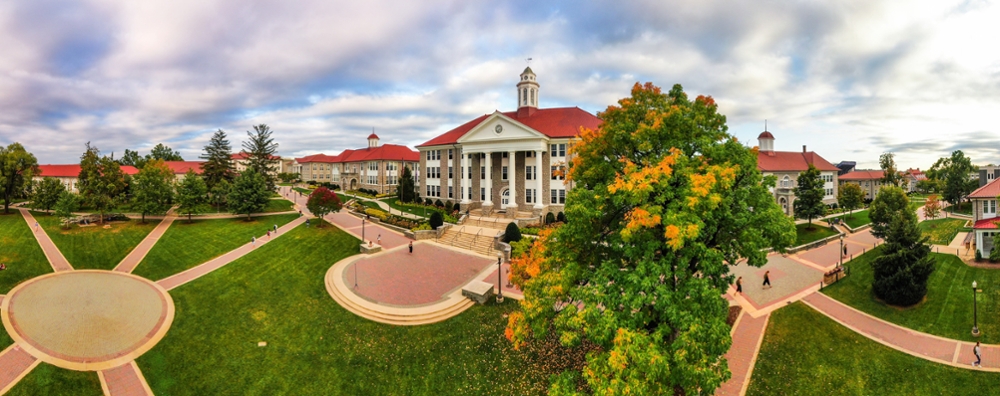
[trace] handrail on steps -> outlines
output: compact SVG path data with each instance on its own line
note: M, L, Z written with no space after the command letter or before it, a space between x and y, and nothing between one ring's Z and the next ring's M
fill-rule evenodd
M463 230L464 230L465 226L463 225L455 235L452 240L449 244L450 246L454 246L455 243L458 237L461 235Z
M482 232L483 228L482 229L481 227L475 236L470 246L470 249L475 247L478 238Z

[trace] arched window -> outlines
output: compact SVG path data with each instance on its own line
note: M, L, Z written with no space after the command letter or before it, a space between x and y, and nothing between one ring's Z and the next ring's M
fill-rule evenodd
M527 104L528 96L527 90L525 87L522 91L522 104Z
M781 187L790 187L791 185L791 181L789 177L789 176L785 175L783 179L781 185Z
M532 89L531 92L531 103L532 105L536 105L535 98L535 89Z

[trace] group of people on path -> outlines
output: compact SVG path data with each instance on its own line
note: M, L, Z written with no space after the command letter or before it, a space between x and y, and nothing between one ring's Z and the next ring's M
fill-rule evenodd
M762 288L767 289L772 288L771 283L769 275L770 270L766 270L763 276L763 281ZM742 294L743 290L742 289L742 277L738 277L736 281L736 292Z
M273 231L272 229L268 229L266 233L266 235L269 241L271 239L272 231L276 236L278 233L278 228L277 224L273 224ZM256 248L256 238L257 237L253 236L251 238L251 242L252 248Z

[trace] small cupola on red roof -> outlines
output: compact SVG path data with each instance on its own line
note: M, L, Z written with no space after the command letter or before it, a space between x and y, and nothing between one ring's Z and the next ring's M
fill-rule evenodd
M536 80L536 75L528 66L520 75L520 79L517 85L518 95L518 118L529 117L537 110L539 97L539 85Z
M774 152L774 142L775 138L771 133L765 130L758 136L759 146L759 150L762 152Z
M368 137L368 147L371 148L375 148L379 146L379 138L374 132L374 128L373 131Z

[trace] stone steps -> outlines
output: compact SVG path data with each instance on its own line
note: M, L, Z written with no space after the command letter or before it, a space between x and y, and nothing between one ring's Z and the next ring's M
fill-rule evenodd
M359 303L352 298L345 296L337 286L328 284L327 288L334 300L345 309L357 315L373 321L387 324L409 326L435 323L446 320L459 314L476 303L464 297L457 301L453 299L427 306L413 309L390 307L386 306L381 311L364 306L377 303L370 302L367 304Z

